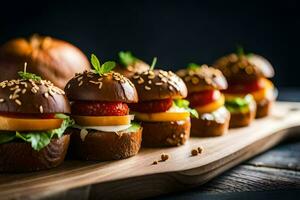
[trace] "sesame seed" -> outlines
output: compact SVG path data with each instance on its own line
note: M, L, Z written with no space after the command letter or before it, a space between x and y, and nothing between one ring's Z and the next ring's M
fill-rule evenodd
M148 84L152 84L152 81L150 80L149 79Z
M40 104L39 109L40 113L43 113L43 106L41 105Z
M151 87L150 87L146 85L144 88L146 89L144 90L151 90Z
M154 79L155 77L154 73L153 75L149 75L148 78L149 79Z
M0 99L0 103L4 102L6 100L2 98Z
M20 106L22 104L20 100L16 99L15 98L15 103L19 105Z
M22 90L22 94L25 94L26 93L26 89L25 88Z
M162 82L158 82L154 84L158 86L159 86L164 84Z
M69 83L67 86L67 89L69 89L71 85Z
M48 98L49 97L49 93L47 92L45 93L44 94L45 98Z
M138 75L135 75L134 74L133 79L137 79L141 76Z
M103 82L99 82L99 89L101 89L103 84L101 83Z
M77 85L80 86L83 84L83 81L79 81L81 82Z
M144 80L141 76L140 78L137 82L139 83L137 84L141 84L144 83Z
M191 80L193 84L195 84L199 83L199 79L197 77L193 77Z
M12 99L13 97L13 95L11 93L9 96L9 99Z
M173 87L171 85L167 88L169 88L169 90L173 91Z

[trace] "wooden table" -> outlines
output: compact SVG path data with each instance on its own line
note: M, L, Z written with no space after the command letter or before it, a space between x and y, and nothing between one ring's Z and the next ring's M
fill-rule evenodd
M291 139L264 153L232 169L220 176L214 179L206 184L188 191L157 197L153 199L157 199L219 199L240 199L244 198L251 199L290 199L294 198L299 199L300 193L300 141L296 138L291 138ZM295 101L300 101L300 89L282 89L279 98L280 100Z

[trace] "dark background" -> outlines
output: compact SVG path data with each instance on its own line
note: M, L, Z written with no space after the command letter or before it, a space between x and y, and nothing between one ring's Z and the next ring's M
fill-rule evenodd
M158 66L168 69L177 69L185 66L188 62L211 63L218 57L234 51L237 44L242 44L247 52L254 52L262 55L269 59L274 66L276 71L275 83L280 87L289 86L300 86L300 80L299 76L300 70L299 61L300 11L296 1L286 1L276 2L257 0L235 1L154 1L131 1L126 1L102 1L98 2L86 1L77 2L73 1L43 1L33 2L23 1L18 3L11 1L6 3L2 2L0 8L0 44L14 37L31 35L33 33L48 35L69 41L83 50L89 56L93 51L102 60L115 59L117 52L121 50L130 50L147 62L151 62L153 56L158 56Z

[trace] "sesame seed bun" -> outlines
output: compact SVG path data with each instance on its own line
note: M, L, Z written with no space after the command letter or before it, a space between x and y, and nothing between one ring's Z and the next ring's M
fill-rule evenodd
M138 100L138 98L136 90L134 86L129 79L118 73L113 71L100 75L91 70L92 71L84 71L83 73L79 73L68 82L65 88L66 94L69 100L74 101L78 100L81 101L106 101L113 102L136 103Z
M70 106L68 101L64 93L64 91L54 86L52 82L44 80L37 81L29 80L19 79L17 80L4 81L0 83L0 112L22 113L25 114L51 113L70 113Z
M118 72L128 78L130 78L136 73L141 73L145 71L149 70L150 66L146 63L140 60L137 60L131 65L126 66L119 64L114 68L114 71Z
M184 98L187 96L187 89L184 81L171 71L167 72L168 71L159 70L149 70L142 73L136 73L131 79L136 88L138 92L139 98L140 101L144 101L164 99L169 98L173 99Z
M206 65L202 65L195 69L182 69L176 72L178 76L180 76L184 81L187 87L189 93L197 92L205 90L214 90L212 89L220 90L227 89L227 82L221 71L213 68Z
M249 81L258 79L262 77L266 77L268 78L273 76L274 74L268 72L268 70L264 70L251 61L248 56L244 55L239 56L236 54L231 54L226 56L222 57L215 62L214 65L217 69L221 70L229 82L234 81Z

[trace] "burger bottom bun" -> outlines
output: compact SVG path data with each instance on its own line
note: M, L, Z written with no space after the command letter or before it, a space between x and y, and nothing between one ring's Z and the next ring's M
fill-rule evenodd
M179 146L185 144L185 142L189 139L190 135L190 130L191 126L190 119L189 117L188 119L180 121L160 122L142 122L141 124L144 129L143 132L143 136L142 145L146 147L164 147Z
M136 132L120 133L110 132L105 132L94 130L89 130L83 141L80 135L80 129L71 129L72 134L71 138L70 153L70 157L85 160L93 160L102 161L115 160L127 158L133 156L137 154L141 146L142 136L142 127Z
M21 142L13 142L2 144L0 146L0 172L26 172L35 171L53 168L59 165L64 161L70 141L70 135L65 133L61 138L57 139L52 139L50 143L44 148L39 151L34 150L29 143Z
M273 104L273 101L268 99L264 99L258 102L257 103L256 118L261 118L265 117L269 115Z
M231 113L230 123L229 124L229 128L233 128L244 127L250 125L250 124L254 119L256 115L256 105L255 101L252 101L249 106L249 112L243 113L241 112L237 112Z
M191 136L200 137L205 137L220 136L225 134L228 130L230 118L230 114L228 110L224 107L222 107L212 113L207 113L200 115L198 119L196 118L192 118L191 121Z

